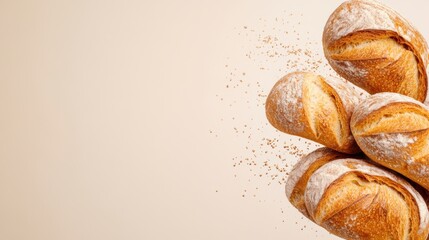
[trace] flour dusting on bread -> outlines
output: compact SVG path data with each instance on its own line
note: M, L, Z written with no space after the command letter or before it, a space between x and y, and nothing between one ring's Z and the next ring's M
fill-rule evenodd
M429 223L429 214L426 203L422 197L408 182L387 171L363 161L355 159L340 159L329 162L313 173L308 182L305 194L305 201L307 209L310 215L314 216L316 210L323 195L333 182L348 172L355 172L355 171L374 176L378 176L387 178L402 185L412 196L418 208L420 221L419 231L423 231ZM353 164L353 168L349 167Z
M396 103L406 102L416 104L426 109L426 106L412 98L396 93L384 92L375 94L368 98L357 106L355 112L353 113L351 125L353 125L365 118L370 114L379 109L389 104Z
M296 163L292 170L289 174L289 176L288 180L286 184L286 194L289 199L290 199L292 193L295 187L298 182L307 171L310 167L312 165L319 160L324 157L328 156L332 156L332 158L339 158L340 156L344 156L344 154L339 153L331 149L324 147L325 148L320 148L303 157L301 160Z
M359 137L359 142L362 146L366 146L365 151L368 155L372 156L376 156L389 164L393 168L399 168L405 164L404 160L408 162L413 161L412 156L408 153L410 152L405 150L408 146L416 141L418 137L410 137L400 133L391 133L389 134L382 133L375 135L365 136Z
M301 119L302 107L303 109L301 98L302 100L302 91L305 74L298 72L286 75L278 84L273 90L279 96L276 101L277 109L275 116L276 120L282 125L288 127L293 125L293 128L289 127L295 132L302 132L304 129L304 124Z
M290 173L286 185L286 194L289 199L290 199L292 192L296 185L303 175L313 163L325 155L327 151L333 151L326 148L322 148L324 149L319 149L307 155L297 162Z
M336 40L341 38L355 31L366 30L366 29L377 30L394 30L395 28L394 23L384 7L372 1L347 1L337 14L334 22L331 18L328 22L332 21L332 40Z
M352 61L341 61L341 62L343 65L342 70L347 72L347 74L351 75L351 76L363 78L367 76L368 72L366 69L357 67Z

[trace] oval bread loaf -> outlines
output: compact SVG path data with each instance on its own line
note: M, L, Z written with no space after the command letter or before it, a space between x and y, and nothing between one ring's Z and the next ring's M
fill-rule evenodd
M420 33L407 21L396 12L388 7L374 1L364 0L351 0L340 5L332 14L326 24L323 35L323 44L325 56L332 67L339 75L348 80L372 94L380 92L394 92L409 96L421 102L428 101L428 45Z
M423 198L408 182L394 174L363 160L355 159L338 159L332 158L333 151L326 150L317 150L317 151L302 159L290 174L286 189L289 199L303 199L304 204L294 205L302 212L313 221L337 236L348 239L426 239L429 231L429 212ZM327 153L325 157L323 151Z
M354 89L352 85L341 80L333 78L328 80L316 74L305 72L295 72L285 76L276 83L267 98L266 105L266 114L269 121L274 127L283 132L302 137L315 141L335 150L346 153L355 153L360 151L354 140L350 130L349 122L355 106L368 94Z
M429 111L426 106L415 100L409 97L394 93L379 93L369 97L359 105L357 107L352 117L350 125L354 136L358 144L364 153L372 160L386 167L396 171L411 179L425 188L429 190Z
M307 209L314 222L320 225L335 235L348 239L426 239L429 231L429 215L427 206L421 196L408 182L389 172L361 160L353 159L339 159L326 164L313 173L308 182L304 197Z

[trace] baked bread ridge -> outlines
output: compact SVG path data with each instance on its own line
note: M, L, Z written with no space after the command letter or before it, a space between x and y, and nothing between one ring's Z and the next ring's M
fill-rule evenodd
M378 110L390 104L397 103L401 103L405 102L425 109L427 108L423 103L419 102L414 99L407 96L395 93L387 92L382 92L384 93L379 93L372 95L368 97L355 107L355 110L352 115L351 121L351 125L356 125L369 116L367 115L373 114L373 112Z
M396 175L362 160L347 158L349 159L339 159L331 161L322 166L313 173L307 183L304 200L307 210L313 221L334 234L347 239L426 239L429 231L429 212L423 198L408 182Z
M326 23L323 35L323 46L326 58L334 70L341 76L372 94L379 92L397 92L414 98L421 102L428 102L428 67L429 59L427 43L421 34L406 20L395 11L390 8L375 1L361 0L349 0L340 5L331 15Z
M353 113L350 125L353 134L358 144L364 153L372 160L388 168L398 172L429 190L429 109L424 105L411 98L394 93L380 93L369 97L356 107L356 111Z
M277 82L267 97L266 106L266 115L269 122L277 129L286 133L306 138L315 141L340 152L349 153L355 153L360 151L355 142L351 133L349 125L350 119L356 105L368 95L360 93L349 83L340 79L332 78L328 80L320 76L310 72L294 72L285 76Z
M286 195L289 200L294 207L298 209L301 213L311 220L311 218L308 214L304 201L304 194L305 190L308 180L314 171L328 162L336 159L345 158L350 155L344 154L325 147L322 147L308 154L299 160L294 166L289 175L286 185L285 189Z

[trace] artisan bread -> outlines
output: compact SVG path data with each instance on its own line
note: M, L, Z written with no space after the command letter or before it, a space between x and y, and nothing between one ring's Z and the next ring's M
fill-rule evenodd
M429 213L426 205L420 194L406 181L391 173L361 160L353 159L339 159L326 164L313 173L308 182L305 194L305 201L308 212L315 222L334 234L347 239L426 239L428 235Z
M294 166L294 167L290 173L288 180L286 184L286 195L290 202L294 206L303 214L308 218L310 218L304 203L304 194L307 184L308 180L313 173L319 168L328 162L336 159L345 158L349 155L341 153L325 147L316 150L305 156L299 161Z
M379 93L369 97L358 106L353 114L350 125L354 136L358 144L364 153L371 159L376 162L400 173L414 181L429 190L429 111L426 106L415 100L409 97L394 93Z
M426 42L420 33L408 22L395 11L375 1L361 0L352 0L343 3L333 12L326 24L323 35L323 46L325 55L332 68L341 76L372 94L380 92L394 92L409 96L421 102L428 100L428 47Z
M292 171L287 186L293 189L299 187L299 191L287 189L287 192L293 192L301 194L305 205L305 212L310 219L337 236L348 239L426 239L429 231L429 213L423 198L408 182L396 175L386 170L363 160L347 158L327 161L309 160L309 158L302 158L303 163L297 163L301 166ZM319 156L315 159L324 158Z
M276 83L267 98L266 105L266 115L269 121L274 127L283 132L313 140L337 151L347 153L355 153L360 151L354 140L349 127L349 122L355 106L366 97L367 93L361 92L353 88L351 84L337 78L326 79L313 73L305 72L295 72L285 76Z

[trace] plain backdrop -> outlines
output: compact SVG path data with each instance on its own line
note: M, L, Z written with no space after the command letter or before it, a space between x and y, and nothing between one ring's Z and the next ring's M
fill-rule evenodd
M257 72L253 66L242 67L243 51L255 45L238 36L237 31L245 25L257 28L260 18L271 19L295 12L303 15L302 28L312 40L320 40L324 25L329 15L342 1L291 0L275 1L212 1L64 0L0 0L0 239L16 240L171 239L336 239L331 235L302 217L285 199L283 186L270 187L256 198L242 198L242 191L247 185L245 174L232 167L231 157L239 155L244 146L231 132L232 126L219 120L230 115L230 109L216 97L225 93L226 64L241 67L250 76ZM382 0L412 22L425 37L429 37L427 1L404 1ZM282 73L275 72L262 87L267 91ZM250 114L264 122L263 108ZM208 130L216 131L219 137L214 137Z

